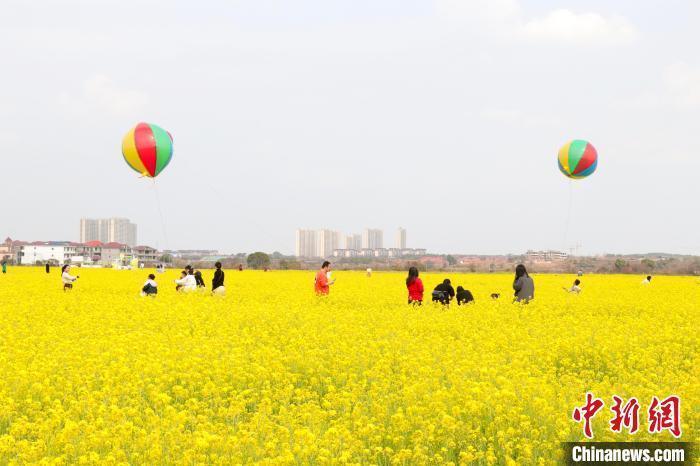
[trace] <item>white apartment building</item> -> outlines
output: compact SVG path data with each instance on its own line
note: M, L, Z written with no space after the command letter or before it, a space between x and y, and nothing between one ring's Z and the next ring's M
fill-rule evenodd
M337 257L335 258L342 257L346 258L357 257L358 255L358 251L353 249L337 249L333 251L333 257Z
M80 243L86 243L92 241L99 241L104 243L115 242L121 243L133 247L137 245L137 226L125 218L92 219L84 218L80 220Z
M313 230L296 229L295 254L298 257L318 257L317 242L317 232Z
M340 232L329 230L319 230L317 233L317 247L316 249L318 257L326 258L332 256L333 251L340 247L340 239L341 235Z
M358 250L362 248L362 234L350 234L345 237L344 249L353 250Z
M395 242L394 247L397 249L406 249L406 229L399 227L396 232L395 238Z
M72 257L76 254L76 249L79 245L68 242L35 242L21 246L18 252L18 262L23 265L34 265L38 263L44 264L48 261L61 264L71 261Z
M378 229L365 229L362 235L362 249L383 249L383 231Z
M556 251L552 250L544 251L539 251L527 250L526 255L527 259L534 262L541 262L560 261L568 259L568 254L564 252Z

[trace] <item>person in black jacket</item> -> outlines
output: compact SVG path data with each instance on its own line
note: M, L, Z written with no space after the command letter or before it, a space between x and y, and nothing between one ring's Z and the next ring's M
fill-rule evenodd
M224 273L222 269L221 270L222 266L221 262L216 262L215 265L216 268L212 282L212 293L221 295L225 294L224 279Z
M194 275L197 287L199 288L203 288L205 287L205 283L202 277L201 271L197 270L195 272L194 270Z
M461 285L457 287L456 297L458 305L466 304L472 302L474 302L474 298L472 294L469 290L465 290Z
M45 264L45 271L48 275L50 272L50 263L47 261Z
M445 279L442 284L436 286L432 293L432 302L438 302L444 305L449 305L451 299L455 297L455 289L451 286L451 282L449 279Z

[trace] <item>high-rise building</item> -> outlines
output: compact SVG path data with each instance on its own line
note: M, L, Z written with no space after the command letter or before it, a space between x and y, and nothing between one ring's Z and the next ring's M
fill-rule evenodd
M296 234L295 255L298 257L318 257L317 244L317 232L314 230L309 230L297 229Z
M80 242L85 243L91 241L100 241L104 243L111 242L115 242L127 245L133 247L137 245L137 226L125 218L93 219L84 218L80 220Z
M317 232L317 257L327 258L332 256L334 250L338 249L340 246L340 238L341 234L338 232L324 229Z
M362 249L378 249L383 248L383 231L378 229L365 229L362 235Z
M406 229L399 227L396 233L395 240L395 246L393 247L400 249L405 249L406 247Z
M80 221L80 242L85 243L89 241L96 241L94 240L102 241L100 238L100 234L99 221L95 219L82 218Z
M362 234L352 234L345 237L345 249L350 250L358 250L362 249Z

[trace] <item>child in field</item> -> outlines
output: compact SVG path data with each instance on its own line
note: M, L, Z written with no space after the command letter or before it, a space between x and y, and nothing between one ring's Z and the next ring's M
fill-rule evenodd
M571 287L569 288L564 287L564 289L570 293L580 294L581 290L580 286L581 282L579 279L576 279Z
M472 294L469 290L465 290L461 285L457 287L456 297L458 305L467 304L471 302L474 302L474 298Z
M154 274L149 274L148 279L145 283L142 289L141 294L143 296L155 296L158 292Z
M69 290L73 288L73 284L80 276L74 276L70 275L70 270L71 268L69 264L63 265L61 279L62 277L63 289L64 291Z
M648 276L640 283L643 285L649 285L651 281L652 277L653 276Z

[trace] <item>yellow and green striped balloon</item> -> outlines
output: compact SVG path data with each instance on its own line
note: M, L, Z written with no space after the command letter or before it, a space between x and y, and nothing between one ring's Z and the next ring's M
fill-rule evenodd
M139 123L127 133L123 139L122 148L123 157L129 166L143 176L154 178L160 174L170 162L173 154L173 141L170 133L156 125L147 123Z
M568 142L559 150L558 159L559 170L566 176L573 179L582 179L588 177L596 170L597 166L598 157L596 149L588 142L584 140L573 140Z

